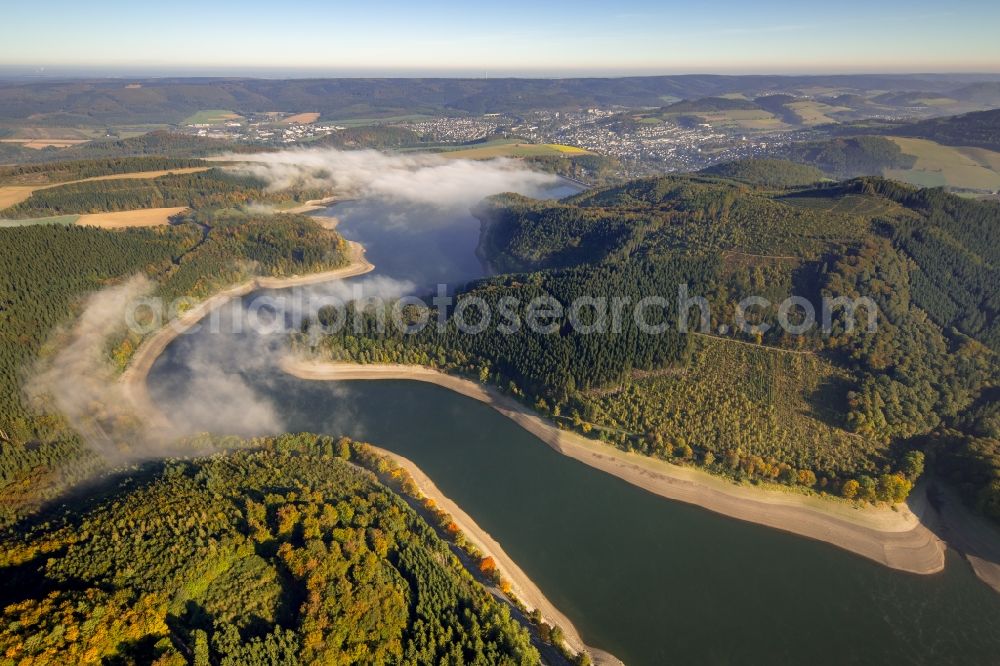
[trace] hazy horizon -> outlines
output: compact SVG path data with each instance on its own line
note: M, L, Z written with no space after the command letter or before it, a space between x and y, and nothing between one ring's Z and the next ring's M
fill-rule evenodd
M267 79L274 80L355 78L392 79L542 79L672 77L680 76L801 77L858 77L967 78L971 80L1000 79L1000 66L991 70L943 70L939 71L919 70L795 70L780 71L720 70L715 71L655 69L647 70L553 70L549 71L517 70L422 69L388 68L366 69L304 68L204 67L173 67L141 66L104 67L73 65L54 65L34 67L19 67L0 64L0 80L37 79L112 79L123 78L146 79L199 78Z
M39 6L18 3L5 10L6 34L0 46L0 66L30 76L52 71L156 72L165 75L211 72L227 76L240 71L300 73L322 72L339 76L383 75L436 76L611 76L692 73L747 74L1000 72L1000 44L993 33L1000 22L1000 6L962 0L943 8L939 3L893 1L875 6L855 0L843 0L834 10L769 0L749 6L727 0L708 11L690 4L627 0L614 7L590 1L540 4L514 0L488 8L441 1L415 6L393 0L360 6L336 6L308 0L284 8L252 0L235 7L180 1L164 6L138 6L115 0L83 4L58 1L44 7L48 17L39 17Z

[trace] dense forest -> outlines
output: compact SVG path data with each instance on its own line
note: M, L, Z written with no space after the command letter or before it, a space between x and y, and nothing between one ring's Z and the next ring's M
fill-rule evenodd
M67 487L93 473L100 462L65 425L58 416L39 414L27 408L21 396L21 384L32 362L55 327L71 319L75 302L86 293L101 288L109 281L145 270L163 270L171 260L196 244L200 235L195 228L156 232L141 230L113 233L90 228L47 226L0 229L0 304L0 460L0 524L6 523Z
M736 478L798 485L867 501L896 501L905 496L928 460L962 487L969 500L998 519L1000 460L995 439L998 293L997 254L1000 206L871 177L791 191L695 174L645 179L593 190L555 203L504 194L486 201L475 211L484 223L480 253L496 270L513 272L473 283L460 292L444 331L431 326L412 336L380 329L376 311L355 314L363 324L319 337L305 332L296 342L324 356L366 362L421 363L491 381L562 424L629 450L699 465ZM710 306L710 327L697 331L696 311L688 333L641 334L627 322L618 334L580 333L565 311L552 319L551 334L505 334L497 320L475 334L457 334L457 310L466 324L477 324L479 307L462 307L462 301L485 303L497 310L504 298L550 297L566 307L578 296L634 298L651 295L662 296L666 318L676 312L679 283ZM823 299L868 297L875 307L877 330L868 331L863 306L852 329L842 308L830 311L828 330L818 325L798 336L774 326L779 302L792 294L806 299L821 318ZM750 295L765 296L771 303L746 317L749 324L770 323L768 331L732 327L735 303ZM435 321L439 313L411 311L410 322ZM514 307L515 318L522 320L529 314Z
M176 157L200 157L227 152L253 152L258 149L227 141L162 130L158 130L138 136L126 138L113 138L85 143L80 146L58 152L59 158L83 159L94 159L110 157L129 157L170 155Z
M67 148L46 148L38 150L20 147L16 144L0 144L0 157L7 163L25 164L38 163L51 163L67 161L87 161L105 159L149 156L162 159L162 155L169 155L173 158L193 158L232 152L258 152L261 147L161 130L157 130L139 136L120 139L112 138L96 140Z
M325 437L288 435L275 439L243 441L228 437L210 444L230 452L212 457L150 465L82 501L1 532L0 591L3 619L0 623L0 659L5 663L57 664L74 663L239 664L356 663L526 665L540 662L527 631L512 617L508 607L488 593L461 564L455 553L405 500L378 481L375 473L388 471L387 463L362 444ZM489 558L478 568L488 573Z
M701 170L700 174L716 176L750 184L776 188L786 188L803 187L830 179L825 173L816 167L784 160L770 159L745 159L715 165Z
M246 279L250 274L281 275L333 268L345 262L346 246L338 234L324 230L307 217L291 215L262 216L230 211L198 211L179 224L161 228L106 231L83 227L40 226L0 229L0 407L0 523L4 523L93 471L98 462L56 415L42 414L24 404L20 387L33 362L57 326L70 323L82 296L136 273L145 273L156 282L157 294L167 299L183 296L202 298L221 287ZM118 339L109 342L109 363L125 364L141 340L134 334L126 334L124 328Z
M982 147L991 150L1000 151L1000 108L954 116L925 120L893 128L892 133L902 136L909 136L929 139L945 145Z
M642 179L590 191L559 202L533 200L516 195L501 195L488 199L474 210L484 226L480 252L497 271L514 271L561 267L636 256L658 256L736 251L755 254L813 256L840 241L860 238L866 228L858 216L789 205L775 200L769 193L741 184L698 175L682 175Z
M422 137L411 130L401 127L374 125L375 126L352 127L346 128L313 141L310 145L319 146L328 146L343 149L357 149L368 148L382 150L396 149L420 146L423 142Z
M196 208L228 206L249 201L270 201L291 200L295 195L287 192L276 194L266 192L266 184L254 177L233 175L217 169L202 172L164 175L156 178L142 179L119 179L97 180L65 184L34 191L28 199L0 212L0 216L12 219L36 218L60 215L123 211L136 209L186 206ZM316 193L300 195L306 198Z
M126 158L110 158L0 167L0 184L34 185L56 183L105 176L147 171L162 171L202 166L206 163L199 159L155 156Z
M554 173L562 176L590 184L604 184L615 179L621 165L616 159L598 154L581 154L583 155L549 156L530 156L523 159L532 169Z
M888 138L876 136L855 136L857 137L837 138L822 141L793 143L782 148L778 153L779 157L795 162L813 166L835 178L846 178L869 175L881 175L885 169L908 169L916 163L916 157L904 154L899 146Z
M575 268L557 272L502 276L473 283L461 295L457 309L465 299L481 303L469 308L463 320L474 328L482 323L483 331L470 335L460 330L454 318L443 332L429 326L416 335L404 335L402 331L390 328L380 337L378 319L359 315L359 327L344 331L344 338L325 339L329 352L370 362L389 361L399 357L411 363L435 364L471 370L470 359L475 359L475 370L522 389L551 403L564 403L574 392L617 382L630 370L649 370L681 362L687 355L688 340L671 328L657 334L642 333L632 316L621 316L618 325L581 334L576 328L594 326L599 320L591 309L536 317L528 305L535 298L552 298L563 304L594 294L612 294L636 302L651 294L664 295L667 304L650 308L646 319L651 326L660 326L674 308L675 286L683 278L697 278L703 283L715 268L709 261L679 259L674 262L637 262L633 264ZM495 313L509 308L509 314L485 323L479 316L483 306ZM539 325L536 332L527 324L535 319ZM517 334L507 333L516 326Z

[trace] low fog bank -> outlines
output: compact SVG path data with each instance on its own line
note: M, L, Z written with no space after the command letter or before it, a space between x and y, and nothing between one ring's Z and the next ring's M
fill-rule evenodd
M163 432L153 426L154 421L145 419L128 408L130 401L126 388L118 382L107 353L109 338L122 329L128 304L148 294L154 285L142 275L90 295L85 303L81 315L71 329L58 332L55 337L59 344L58 352L38 363L24 388L29 400L60 413L94 450L110 461L131 457L127 440L141 437L140 448L148 449L161 439Z
M324 306L342 306L353 302L375 300L393 300L414 291L414 283L380 276L369 276L346 280L339 280L303 287L263 291L246 298L233 300L213 312L196 327L174 341L169 352L173 370L152 376L148 382L154 405L170 422L170 435L175 438L203 432L249 436L271 435L289 431L289 427L267 393L274 393L276 383L285 378L279 367L281 359L288 353L288 333L299 329L304 318L314 316ZM330 423L342 423L338 405L330 405Z
M119 285L110 287L89 296L74 327L56 334L60 350L37 365L24 390L35 404L60 413L92 449L110 463L212 452L195 449L187 437L208 431L218 435L263 436L288 432L288 427L271 399L262 395L262 389L272 389L282 375L276 368L287 351L287 334L300 326L304 317L312 316L322 307L372 299L394 299L413 291L414 283L378 276L259 293L251 298L231 300L210 313L200 323L173 341L169 353L175 370L149 382L149 397L122 381L109 360L109 341L124 328L128 310L150 293L154 285L145 276L137 276ZM328 417L330 432L343 431L348 415L333 407Z
M373 197L392 202L426 205L441 209L467 209L486 197L501 192L517 191L530 196L538 196L561 179L555 175L533 171L517 160L502 158L485 161L445 158L435 154L387 154L372 150L298 149L250 155L232 155L225 157L242 163L233 170L261 178L275 191L292 187L329 188L358 197Z

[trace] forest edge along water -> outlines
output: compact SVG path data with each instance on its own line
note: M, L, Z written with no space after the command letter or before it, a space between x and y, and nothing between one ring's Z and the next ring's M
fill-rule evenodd
M856 508L843 502L793 494L785 491L740 486L698 470L678 466L646 456L627 453L571 432L560 429L514 400L491 387L425 367L390 364L330 363L290 357L283 360L282 369L297 378L311 380L358 380L403 379L432 383L491 406L558 452L661 496L694 504L718 513L830 543L894 569L920 574L941 572L945 565L943 544L920 520L919 515L905 505L894 510L870 507ZM921 513L927 508L922 494L917 494L915 508Z
M575 464L494 411L438 387L410 382L299 382L275 368L250 378L257 390L277 404L291 429L358 435L411 460L511 556L573 623L584 639L632 663L660 663L667 658L685 656L704 662L761 661L804 649L833 627L850 639L811 658L819 663L840 663L905 653L920 662L987 663L1000 647L1000 606L996 596L973 578L967 565L949 554L944 572L923 577L897 573L820 544L726 519L686 505L666 501L594 469ZM405 253L413 234L402 234L398 246L386 246L394 232L354 234L359 225L370 224L384 212L378 207L364 220L364 204L353 204L354 213L337 212L343 233L364 242L364 235L376 234L379 273L406 274ZM180 383L192 369L184 367L184 355L199 341L195 334L166 345L152 364L153 387L172 377ZM479 225L468 215L455 233L463 237L463 250L473 256ZM711 628L722 626L734 636L728 647L711 641ZM782 635L767 637L779 625Z

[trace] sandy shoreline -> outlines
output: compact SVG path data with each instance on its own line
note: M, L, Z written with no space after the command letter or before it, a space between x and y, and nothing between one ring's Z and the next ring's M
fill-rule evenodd
M622 662L610 654L586 645L578 633L570 619L555 607L531 579L503 549L501 545L458 505L446 496L418 466L407 458L388 450L371 445L374 450L391 459L409 474L422 495L434 500L438 507L449 513L465 537L484 554L493 558L502 577L510 582L512 594L522 601L529 609L538 609L545 621L551 625L558 625L563 631L566 643L574 652L587 651L597 665L621 664Z
M947 543L963 553L978 578L1000 594L1000 530L981 516L976 515L965 506L954 489L936 483L931 491L937 511L935 527Z
M303 214L323 209L334 203L341 201L342 199L336 196L331 196L320 199L307 201L303 204L295 207L280 211L282 213L299 214Z
M912 503L892 509L871 507L857 508L848 503L776 490L741 486L701 471L634 454L629 454L573 433L559 429L510 398L488 387L426 367L386 364L367 365L319 362L289 358L282 363L283 370L296 377L313 380L350 379L404 379L429 382L444 387L485 403L517 423L557 451L660 496L693 504L721 514L829 543L894 569L920 574L931 574L943 570L945 546L921 521L920 516L929 508L921 493Z

